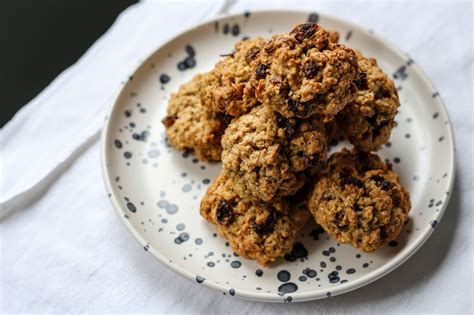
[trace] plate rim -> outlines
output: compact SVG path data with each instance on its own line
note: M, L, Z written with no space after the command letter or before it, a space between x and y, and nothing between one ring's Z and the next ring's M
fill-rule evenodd
M383 266L353 281L338 285L329 290L317 288L314 291L290 294L294 302L301 302L331 297L353 291L376 281L393 271L413 256L429 238L435 228L428 225L418 237L417 241L412 246L401 251L398 259L393 259ZM124 210L113 193L112 183L113 181L107 165L107 140L111 131L110 118L118 104L129 83L128 80L124 85L120 86L112 98L113 102L109 105L100 137L100 156L103 181L111 203L116 213L129 232L144 246L149 244L137 231L127 219L123 217ZM439 104L440 110L447 120L447 138L450 147L449 158L451 165L446 184L448 194L434 218L439 222L443 216L451 198L456 175L455 171L456 167L454 133L450 117L443 100L431 80L417 63L412 63L411 68L429 89L438 94L436 100ZM194 24L178 33L173 35L156 47L134 70L133 75L145 64L164 46L181 36L209 23L240 17L249 11L240 11L234 14L221 14L205 19L201 22ZM319 16L347 25L356 31L375 38L396 54L410 58L407 54L389 41L361 26L351 21L322 12L316 12ZM176 264L165 257L157 250L150 245L148 251L163 264L171 270L192 281L197 281L199 274L195 274ZM262 302L285 302L284 297L273 293L257 292L241 290L235 290L235 297ZM277 13L300 14L308 15L317 11L280 8L278 9L258 9L250 11L252 15L257 14L269 15ZM200 284L215 290L226 293L232 288L222 285L210 280L204 279Z

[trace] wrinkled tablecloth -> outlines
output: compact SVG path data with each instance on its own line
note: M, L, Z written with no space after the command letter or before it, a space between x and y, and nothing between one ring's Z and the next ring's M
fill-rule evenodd
M66 70L39 95L20 110L1 132L0 259L1 271L0 312L5 313L30 312L110 312L117 313L140 312L169 313L359 313L380 312L403 313L473 313L473 176L473 29L473 7L471 2L441 1L398 2L278 1L183 2L143 1L125 10L110 29L72 66ZM99 156L99 133L105 114L122 84L139 64L163 42L193 24L214 16L270 8L302 9L338 16L373 30L408 53L425 71L434 83L445 102L454 128L457 151L457 175L452 197L444 217L427 243L407 262L384 278L356 291L325 300L281 305L250 302L228 297L193 283L170 270L144 251L117 218L106 195L101 176Z

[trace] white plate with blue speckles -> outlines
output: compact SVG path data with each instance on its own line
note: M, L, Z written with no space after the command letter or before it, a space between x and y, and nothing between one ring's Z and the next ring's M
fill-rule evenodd
M303 301L329 297L356 289L384 276L408 259L426 240L434 230L447 205L454 180L454 143L449 119L440 97L425 75L408 56L371 32L360 27L333 17L294 11L266 11L219 18L199 25L181 34L162 46L141 65L125 84L108 115L102 135L102 168L107 190L113 206L127 228L136 238L144 249L144 253L153 255L170 268L199 285L210 287L228 296L271 302ZM217 236L215 228L199 216L199 202L209 183L220 172L220 164L201 163L191 154L185 154L167 146L161 121L165 114L169 94L197 73L210 70L221 54L231 52L235 42L245 36L256 37L288 32L294 25L304 22L310 18L327 28L339 31L342 42L362 51L365 55L377 58L379 64L386 73L391 74L398 89L401 103L400 111L396 118L398 126L393 130L390 141L380 152L382 157L392 162L403 183L410 191L412 203L410 219L397 240L372 254L362 253L347 245L341 245L316 229L314 223L307 224L298 240L301 257L293 261L280 260L268 267L260 267L254 261L235 256L226 241Z

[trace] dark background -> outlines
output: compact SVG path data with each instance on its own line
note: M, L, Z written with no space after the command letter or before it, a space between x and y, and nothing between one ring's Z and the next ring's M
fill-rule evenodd
M3 127L23 105L27 103L38 94L65 69L77 61L87 50L112 24L121 11L137 1L133 0L25 0L0 0L0 89L2 94L0 124Z

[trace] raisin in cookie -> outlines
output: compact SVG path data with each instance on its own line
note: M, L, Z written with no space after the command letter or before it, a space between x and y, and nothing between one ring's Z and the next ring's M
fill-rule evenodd
M214 69L210 71L210 83L203 91L203 99L205 105L211 107L214 111L233 116L239 116L246 112L253 107L257 105L257 101L255 97L255 87L251 84L250 79L257 54L259 53L265 40L261 38L249 39L236 43L234 52L226 56L215 65Z
M200 92L203 87L208 85L209 79L209 74L198 74L189 82L182 85L177 93L173 93L170 98L167 110L167 115L163 120L166 130L167 139L169 144L178 149L185 150L194 150L198 159L216 161L220 160L222 149L220 141L229 120L221 114L215 112L208 107L203 105Z
M318 25L313 23L307 23L296 26L289 34L277 35L267 41L257 58L251 84L256 87L256 96L259 101L272 107L286 117L298 117L305 118L316 114L331 118L344 108L355 96L356 88L353 82L358 76L358 66L355 52L346 46L337 43L335 36Z
M259 264L264 266L291 251L294 242L300 230L307 221L311 215L303 204L294 207L290 210L288 201L277 201L269 204L253 202L249 200L240 198L234 189L233 181L224 174L221 174L214 180L201 202L200 213L206 220L216 225L220 235L228 240L234 251L245 258L255 259Z
M329 159L326 169L321 175L310 195L308 206L316 221L324 230L341 243L348 243L366 252L372 252L395 238L399 235L406 220L411 206L408 192L400 183L397 174L391 170L391 165L383 163L377 155L344 149L340 152L333 154Z
M233 180L235 189L241 197L256 200L261 200L267 202L273 199L294 194L305 184L305 172L315 167L326 158L327 138L325 125L315 117L311 119L304 120L291 118L287 120L268 106L263 106L254 107L249 113L232 120L222 138L223 154L222 152L223 171Z
M355 100L351 103L347 105L337 117L338 126L346 135L351 143L359 149L368 152L377 150L388 141L392 129L395 124L394 118L397 113L399 102L397 91L392 80L383 72L377 64L376 60L372 58L367 58L358 52L357 54L360 71L359 78L354 81L358 87L358 91Z

